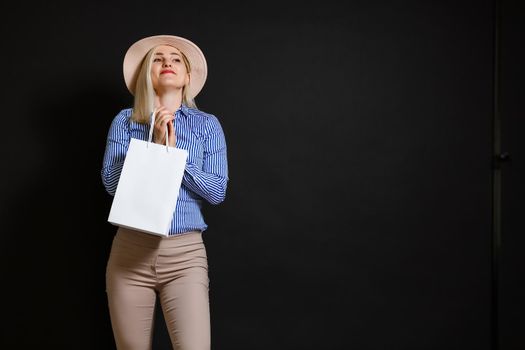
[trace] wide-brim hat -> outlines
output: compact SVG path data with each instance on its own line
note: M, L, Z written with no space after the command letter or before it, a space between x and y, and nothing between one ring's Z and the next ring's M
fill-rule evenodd
M136 42L130 46L125 55L123 65L124 80L129 91L134 95L137 78L144 58L151 49L159 45L169 45L175 47L185 55L189 62L190 66L190 81L188 89L189 95L193 98L200 92L203 87L207 77L207 63L204 55L198 46L189 40L178 36L168 35L157 35L144 38Z

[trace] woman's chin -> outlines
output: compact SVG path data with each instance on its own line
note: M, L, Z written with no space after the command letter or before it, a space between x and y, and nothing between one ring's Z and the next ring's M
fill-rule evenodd
M154 87L155 91L169 92L172 91L181 91L183 86L176 84L171 84L167 83L163 84L164 83L160 83L155 86Z

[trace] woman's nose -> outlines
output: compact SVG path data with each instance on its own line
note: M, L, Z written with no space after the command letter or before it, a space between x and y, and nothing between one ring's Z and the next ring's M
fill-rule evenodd
M166 60L163 64L163 67L171 67L171 62L167 61Z

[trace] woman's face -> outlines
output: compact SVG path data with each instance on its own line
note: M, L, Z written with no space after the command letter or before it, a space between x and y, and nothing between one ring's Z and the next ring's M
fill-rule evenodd
M168 45L163 45L156 47L151 67L151 77L154 89L158 92L161 90L165 91L175 89L180 89L184 86L189 83L189 76L180 51L178 49Z

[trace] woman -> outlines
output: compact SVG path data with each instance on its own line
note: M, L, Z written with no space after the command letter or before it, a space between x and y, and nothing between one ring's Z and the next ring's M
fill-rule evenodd
M114 196L130 138L147 140L151 115L155 112L153 139L155 143L166 144L166 127L169 146L188 150L188 157L176 206L168 236L164 237L123 228L118 229L113 241L106 271L106 288L111 321L117 349L151 349L155 301L158 294L172 343L174 349L210 349L210 323L208 289L209 285L207 257L201 234L207 227L200 210L204 200L214 205L224 201L228 179L228 173L225 137L220 123L215 116L198 110L193 99L203 87L207 74L207 64L201 50L189 40L177 36L161 35L140 39L128 49L124 59L124 76L127 87L134 96L134 107L122 110L114 119L109 130L102 172L103 183L109 194Z

